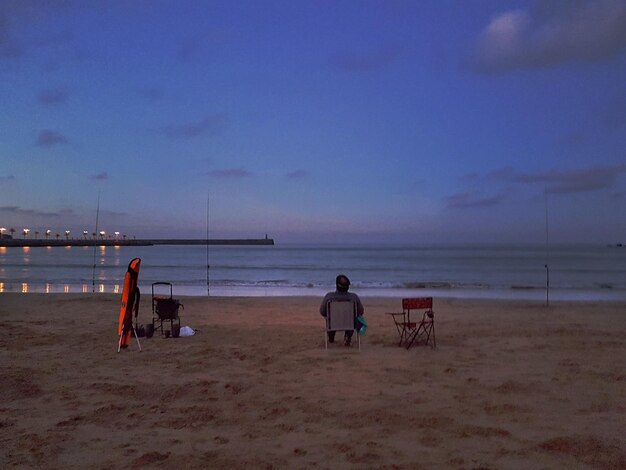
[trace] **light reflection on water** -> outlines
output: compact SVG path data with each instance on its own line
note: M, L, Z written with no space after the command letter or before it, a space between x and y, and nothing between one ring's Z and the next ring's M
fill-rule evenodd
M43 293L47 294L60 293L91 293L94 291L98 293L110 293L117 294L121 293L120 284L114 284L110 286L100 283L93 286L86 284L54 284L50 283L40 284L25 282L20 283L14 288L10 283L0 282L0 293L11 292L20 292L25 294L30 293Z
M359 247L286 245L270 247L211 247L210 260L203 246L107 247L31 248L0 248L0 292L49 293L120 293L128 262L135 257L143 259L139 280L140 289L149 291L153 282L171 282L177 295L205 296L210 284L210 295L320 295L333 288L334 276L343 271L352 279L353 291L366 296L409 296L437 294L441 296L535 298L545 297L546 274L544 250L539 247L391 247ZM554 248L550 255L550 287L556 298L587 298L626 299L626 250L600 246L564 247Z

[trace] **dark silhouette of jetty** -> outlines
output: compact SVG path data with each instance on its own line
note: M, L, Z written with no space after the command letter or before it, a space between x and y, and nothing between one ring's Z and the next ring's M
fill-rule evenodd
M117 239L67 239L63 240L37 239L20 239L4 238L0 239L0 247L20 247L89 246L142 246L165 245L205 245L266 246L274 245L274 239L266 237L259 239Z

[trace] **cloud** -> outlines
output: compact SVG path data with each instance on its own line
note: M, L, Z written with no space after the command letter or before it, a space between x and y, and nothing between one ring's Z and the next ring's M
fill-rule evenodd
M16 10L19 10L19 6L4 2L0 2L0 58L5 59L17 59L23 56L24 50L14 38L15 18Z
M38 96L38 101L42 104L48 106L54 106L66 103L68 99L69 95L67 91L60 89L48 89L40 92Z
M150 102L155 102L160 101L163 97L163 92L155 88L146 88L137 90L138 95Z
M129 215L128 212L120 212L111 210L103 209L100 212L105 218L110 217L125 217Z
M178 124L172 124L162 128L163 134L171 138L177 139L180 138L192 138L204 135L215 135L223 129L226 123L227 119L226 113L218 113L206 117L199 121L180 125Z
M473 173L461 179L462 183L469 183L482 186L502 184L539 184L545 186L546 192L560 194L580 193L612 188L621 174L626 174L626 163L617 165L600 165L574 170L553 170L531 173L524 173L517 171L511 167L498 168L487 173L484 177Z
M72 39L72 34L67 31L56 32L40 36L25 42L18 39L19 35L26 25L30 25L40 19L46 19L51 15L58 15L61 10L72 8L71 2L50 2L45 0L9 1L0 1L0 59L20 59L27 55L31 50L68 44Z
M520 172L511 167L498 168L483 175L472 173L459 179L460 183L471 190L457 192L446 199L447 208L462 209L496 206L504 201L507 195L515 194L517 187L527 185L536 185L543 191L552 194L572 194L606 190L611 190L610 197L615 200L623 199L624 192L619 188L614 189L617 185L618 179L622 174L626 174L626 164L618 164L614 165L598 165L581 169L571 170L552 170L530 173ZM483 196L482 191L486 188L491 188L498 193L493 196Z
M209 175L217 177L226 178L238 178L247 177L251 175L249 171L243 168L234 168L230 169L214 170L210 172L209 171Z
M42 217L55 217L68 215L72 215L74 211L70 209L65 209L61 211L57 212L48 212L31 209L24 209L18 206L0 206L0 213L11 215L24 215Z
M578 61L591 62L609 60L626 50L626 3L622 0L585 0L556 3L552 4L552 8L537 9L532 12L520 10L509 11L494 17L479 38L475 53L470 62L476 71L484 73L500 73L523 69L536 69L554 66L562 63Z
M68 142L67 138L58 132L51 130L44 130L40 132L37 141L37 145L44 147L51 147L57 144L67 144Z
M468 192L460 192L448 197L446 201L448 209L449 208L461 209L470 208L489 207L497 205L503 201L504 197L502 194L486 197Z
M5 176L0 176L0 184L15 181L15 177L12 175L9 175Z
M288 179L302 179L307 177L308 176L308 172L306 170L298 169L287 174L286 177Z
M105 181L109 179L108 173L106 172L101 172L101 173L94 175L93 175L88 178L92 181L96 181L97 182L101 181Z
M374 51L370 51L364 54L350 53L334 54L329 60L330 64L340 69L355 72L366 72L384 68L393 63L402 53L404 49L391 47Z
M488 175L489 179L516 183L545 184L547 192L561 194L576 193L592 191L611 188L615 183L620 174L626 173L626 164L600 166L600 165L582 169L574 170L549 170L544 172L530 173L520 173L508 167L492 171Z

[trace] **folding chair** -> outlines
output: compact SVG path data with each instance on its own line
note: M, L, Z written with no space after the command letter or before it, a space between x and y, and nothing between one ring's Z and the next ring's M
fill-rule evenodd
M326 326L324 334L326 350L328 347L328 332L347 331L356 331L355 327L357 319L357 306L355 301L350 299L346 299L344 300L329 300L326 306ZM360 335L356 334L359 352L360 350Z
M431 344L432 349L436 349L436 343L434 323L434 313L431 308L423 312L422 320L418 323L416 328L408 335L406 348L409 349L413 344L418 345L421 341L425 345Z
M399 337L399 341L398 346L405 345L407 349L423 340L425 345L431 343L432 348L436 348L436 344L434 324L434 313L432 309L433 301L432 297L422 297L418 298L406 298L402 299L402 312L386 313L393 318ZM411 321L411 313L416 310L424 310L421 321Z

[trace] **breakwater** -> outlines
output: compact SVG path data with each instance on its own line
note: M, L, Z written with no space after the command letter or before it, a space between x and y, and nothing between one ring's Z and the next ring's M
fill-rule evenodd
M141 246L164 245L227 245L244 246L248 245L255 246L269 246L274 245L274 240L268 237L259 239L127 239L123 240L105 239L71 239L63 240L29 239L7 239L5 238L0 240L0 247L54 247L77 246Z

